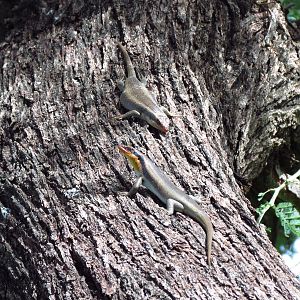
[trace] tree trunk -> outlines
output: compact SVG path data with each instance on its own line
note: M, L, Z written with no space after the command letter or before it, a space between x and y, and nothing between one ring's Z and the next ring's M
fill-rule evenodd
M273 152L290 143L300 123L299 86L299 47L291 39L279 4L266 5L234 0L228 1L131 2L114 1L109 3L90 1L57 2L26 1L1 13L6 27L2 27L0 88L1 108L0 219L0 298L9 299L300 299L300 286L268 239L264 229L256 225L254 211L244 194L243 187L236 178L242 178L249 183L256 178ZM133 173L125 160L116 150L116 144L131 145L143 151L180 187L189 194L198 195L203 201L202 209L210 216L214 227L212 266L208 268L205 252L205 233L199 224L180 213L168 216L165 208L153 194L144 188L132 199L119 192L129 190L133 182ZM112 123L112 117L126 111L117 103L120 96L116 83L125 77L123 59L116 45L117 40L125 45L139 75L145 76L159 103L182 116L173 118L168 135L163 136L144 122L134 118Z

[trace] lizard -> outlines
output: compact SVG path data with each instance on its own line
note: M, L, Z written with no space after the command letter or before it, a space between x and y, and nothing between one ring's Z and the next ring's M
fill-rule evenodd
M206 232L206 244L207 260L209 267L211 264L211 254L213 231L213 227L209 216L201 210L198 204L201 201L193 196L188 195L174 184L154 163L154 162L139 151L129 146L118 145L119 152L126 157L133 168L137 176L137 179L132 187L127 194L130 197L137 193L140 186L143 185L159 198L166 206L168 214L171 215L176 211L181 212L191 217L199 223L203 227Z
M149 90L146 86L146 83L145 79L141 80L141 81L137 78L136 73L131 60L126 50L122 44L119 41L117 44L122 53L125 61L127 72L127 77L124 83L120 83L119 87L122 92L120 99L120 103L129 111L124 114L114 117L115 120L121 120L133 116L140 117L138 118L145 120L149 124L164 134L168 133L169 127L169 117L175 116L168 111L165 107L160 107L156 101L156 97Z

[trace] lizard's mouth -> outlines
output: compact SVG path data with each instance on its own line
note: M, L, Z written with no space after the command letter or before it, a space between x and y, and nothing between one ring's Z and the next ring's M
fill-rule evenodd
M118 145L118 150L119 148L120 153L127 157L127 156L132 155L133 151L131 150L133 150L132 147L120 145Z
M135 171L141 171L141 164L139 158L134 153L133 154L134 150L133 148L128 146L118 145L118 148L121 154L125 156L127 158L129 162L133 167Z
M164 134L166 134L168 132L168 128L164 127L166 126L162 126L158 129Z
M163 134L166 134L168 132L169 128L169 119L165 116L161 115L163 116L159 116L159 118L155 121L155 125L154 123L153 126L160 130Z
M150 125L152 125L152 126L159 130L162 134L166 134L168 132L169 128L166 126L165 126L159 122L157 122Z

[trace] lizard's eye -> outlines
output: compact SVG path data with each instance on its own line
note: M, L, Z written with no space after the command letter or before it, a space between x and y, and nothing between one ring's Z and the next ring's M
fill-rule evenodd
M134 153L132 152L134 152L132 147L128 146L122 146L124 147L126 151Z

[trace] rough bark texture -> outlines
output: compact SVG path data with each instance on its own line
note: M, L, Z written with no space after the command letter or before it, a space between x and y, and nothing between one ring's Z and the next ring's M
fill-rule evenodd
M264 229L257 226L250 204L234 176L235 172L250 181L259 174L271 153L284 145L289 145L293 131L300 124L299 93L299 47L292 41L279 5L266 6L244 1L214 1L153 1L148 3L115 1L110 4L78 1L46 4L42 1L27 12L11 19L1 43L0 130L1 143L0 186L0 208L10 208L10 215L0 223L0 298L12 299L299 299L300 286L269 241ZM200 225L180 213L169 217L157 198L144 189L133 200L117 192L131 187L133 175L125 160L118 154L114 145L119 143L132 145L143 150L184 190L203 199L202 208L210 215L215 229L211 269L207 267L204 243L205 234ZM119 93L116 82L125 76L122 57L116 47L116 40L125 44L139 74L145 75L159 102L182 115L173 119L170 132L164 137L139 120L132 119L112 124L111 117L124 111L118 104Z

